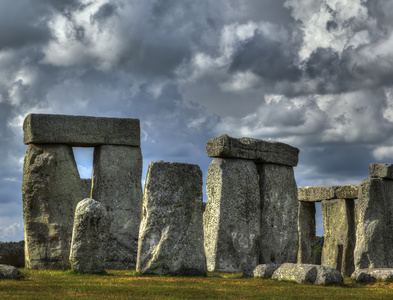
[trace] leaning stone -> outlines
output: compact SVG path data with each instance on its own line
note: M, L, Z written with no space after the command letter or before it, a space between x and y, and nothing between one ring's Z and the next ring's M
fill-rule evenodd
M23 183L22 189L24 222L25 226L25 251L26 267L36 269L45 269L50 268L65 269L69 268L69 259L74 213L77 204L83 197L81 182L71 147L63 145L34 145L30 144L25 155Z
M359 197L356 202L357 212L356 245L354 253L355 265L355 269L376 268L393 268L393 210L392 206L393 200L393 181L379 178L367 178L361 182L359 193Z
M310 202L320 202L323 200L328 200L336 198L336 194L335 193L338 188L341 188L338 186L305 186L301 187L298 187L298 199L299 201Z
M94 117L84 116L57 115L47 114L29 114L24 121L23 127L25 144L62 144L79 147L91 147L99 145L115 145L140 146L140 124L139 119Z
M0 264L0 279L16 279L19 272L17 268L13 266L2 264Z
M104 271L105 265L106 251L109 238L109 230L110 220L108 212L106 208L103 204L92 199L86 198L78 203L75 212L70 258L71 267L73 271L83 273L100 273Z
M254 268L249 269L243 272L243 276L241 277L250 277L266 279L270 279L275 271L282 265L278 264L261 264Z
M90 198L91 196L91 183L92 183L91 179L81 179L82 184L83 194L84 198Z
M146 179L143 201L142 218L140 229L138 249L137 272L155 274L202 275L206 274L206 259L203 246L203 225L201 208L202 204L202 172L198 166L184 163L150 162Z
M393 269L385 268L378 268L372 269L366 268L368 269L359 269L354 272L351 277L352 279L356 279L357 282L374 282L378 280L393 280Z
M259 263L267 264L272 263L279 264L287 262L292 263L296 263L298 254L299 243L298 222L298 203L297 188L293 168L288 166L284 166L269 164L257 164L259 179L261 206L261 227L260 250Z
M349 277L354 272L354 258L353 256L356 238L355 233L354 201L345 199L334 199L336 200L322 201L322 209L324 229L324 245L322 251L322 265L339 270L345 277Z
M316 265L308 264L303 264L283 263L273 274L271 278L281 280L294 281L298 283L314 283L317 277L317 270Z
M92 198L106 205L109 211L111 220L109 244L108 243L106 262L106 269L135 269L137 256L138 239L142 205L142 188L141 184L142 168L142 158L141 149L138 147L103 145L95 148L93 162L93 176Z
M15 244L0 242L0 264L10 265L16 267L22 267L22 269L25 265L25 262L24 247L19 245Z
M267 141L249 138L232 138L225 134L207 141L206 151L209 157L232 158L249 159L261 163L268 163L292 166L296 166L298 162L299 149L283 143L272 141Z
M319 285L340 285L344 282L342 274L336 269L324 266L316 266L317 272L317 276L315 281L314 284Z
M370 178L378 178L393 179L393 164L372 163L371 163L369 167L369 172Z
M204 232L204 242L208 271L235 272L241 272L257 265L258 265L260 230L260 198L257 169L254 163L248 160L215 158L209 166L206 183L206 190L208 198L205 211L203 216Z
M348 184L350 185L346 185L339 187L336 191L336 198L341 199L356 199L358 198L359 190L359 185L355 184Z
M314 249L316 242L316 230L315 215L316 211L315 207L315 203L301 202L300 200L299 205L298 220L299 242L299 247L297 261L298 264L314 264L316 260L315 257Z

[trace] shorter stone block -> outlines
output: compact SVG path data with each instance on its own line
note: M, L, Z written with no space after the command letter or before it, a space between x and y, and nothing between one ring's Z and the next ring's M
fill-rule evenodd
M2 264L0 264L0 279L4 278L9 279L16 279L19 272L17 268L13 266Z
M261 264L254 268L249 269L243 272L242 278L243 277L249 277L265 279L270 279L275 271L282 265L280 264Z
M365 269L359 269L354 272L351 276L352 279L356 279L357 282L374 282L378 280L392 280L393 278L393 269L391 268L377 268L373 269L367 268Z
M138 119L120 118L112 118L80 116L45 114L29 114L25 119L23 124L24 138L24 144L62 144L79 147L91 147L99 145L117 145L140 146L140 123Z
M206 151L209 157L222 158L238 158L252 160L261 163L268 163L291 166L296 166L298 162L299 149L286 144L274 141L267 141L250 138L234 138L224 134L219 137L211 139L207 142Z
M358 198L359 190L359 185L355 184L348 184L350 185L345 185L340 187L335 191L336 193L336 198L341 199L356 199Z
M328 200L336 198L336 190L341 187L337 186L305 186L301 187L298 187L298 199L299 201L310 202L320 202L323 200Z
M103 204L92 199L86 198L78 203L75 213L73 232L72 239L70 258L71 267L73 271L83 273L100 273L104 271L107 245L108 244L110 219L107 209Z
M315 215L316 211L315 207L315 203L301 202L300 200L299 204L298 219L299 243L299 248L298 252L297 263L302 264L315 264L315 256L314 249L316 241L316 228Z
M24 247L19 245L15 244L0 242L0 264L10 265L16 267L23 267L25 266L25 262Z
M371 163L369 167L369 172L370 178L378 178L393 179L393 164L373 163Z
M206 271L206 260L203 243L202 198L202 173L199 166L182 163L151 162L148 169L143 199L142 216L140 227L139 236L137 266L136 271L142 273L162 275L167 274L190 275L204 275Z
M317 276L315 281L314 282L315 285L340 285L344 282L342 274L336 269L324 266L316 266L317 270Z

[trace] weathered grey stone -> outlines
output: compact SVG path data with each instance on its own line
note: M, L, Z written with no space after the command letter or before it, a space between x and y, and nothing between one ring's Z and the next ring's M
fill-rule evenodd
M267 141L250 138L232 138L225 134L219 137L211 139L207 142L206 151L209 157L232 158L236 158L247 159L262 163L268 163L292 166L296 166L298 162L299 149L283 143L272 141Z
M27 150L24 165L24 172L22 192L23 200L23 211L25 227L25 251L26 267L35 269L56 268L64 269L69 267L69 257L74 213L76 205L83 197L81 182L71 147L63 145L34 145L30 144Z
M292 167L269 164L258 164L257 168L259 176L260 195L261 203L261 225L260 252L259 263L265 264L270 263L274 263L278 264L287 262L296 263L297 259L299 244L299 237L297 224L298 216L298 200L296 183Z
M75 212L73 231L70 258L71 267L73 271L83 273L99 273L104 272L107 246L109 238L109 231L110 221L109 214L105 206L101 203L90 198L86 198L78 203Z
M314 280L314 284L319 285L340 285L344 282L342 274L336 269L330 267L322 266L316 266L317 272L317 276L315 282Z
M322 209L324 229L324 244L322 252L322 260L321 264L339 270L344 276L348 277L354 272L354 258L353 256L356 238L355 237L355 222L354 201L347 199L333 199L335 200L322 201Z
M336 191L336 198L341 199L357 199L358 197L359 189L359 185L357 184L348 184L350 185L346 185L339 187Z
M93 162L93 176L92 198L104 204L108 207L111 219L109 244L107 250L106 269L135 269L137 256L139 226L141 218L142 198L142 188L141 184L142 166L142 158L141 149L138 147L103 145L95 148Z
M302 187L298 187L298 200L300 201L307 202L320 202L323 200L328 200L336 198L336 190L340 188L340 186L304 186Z
M357 282L374 282L378 280L392 280L393 278L393 269L389 268L378 268L372 269L366 268L368 269L359 269L354 272L351 276L351 278L356 279Z
M299 202L298 224L299 238L299 247L297 261L298 264L315 264L315 256L314 249L316 241L316 230L315 215L316 211L315 207L315 203Z
M91 196L91 188L92 180L90 179L81 179L82 186L83 192L84 199L85 198L90 198Z
M207 262L208 271L241 272L257 265L258 265L260 230L260 197L258 181L258 176L255 164L248 160L215 158L211 163L209 167L206 183L206 190L208 198L205 211L203 216L204 232L204 243Z
M370 178L378 178L393 179L393 164L373 163L371 163L369 167L369 172Z
M343 278L339 271L335 269L329 267L310 264L299 264L285 263L280 266L273 274L272 278L282 280L294 281L298 283L310 283L318 285L322 285L343 284Z
M25 262L24 247L16 244L6 243L0 242L0 264L10 265L16 267L22 267L22 269L25 265Z
M118 118L111 118L80 116L41 114L29 114L25 119L23 124L24 136L24 144L62 144L82 147L91 147L99 145L117 145L140 146L140 123L138 119Z
M316 265L309 264L305 264L283 263L273 274L271 278L281 280L294 281L298 283L314 283L317 277L317 270Z
M377 178L368 178L361 182L359 193L359 197L356 202L357 212L356 245L354 255L356 269L375 268L393 268L393 210L392 206L393 200L393 181Z
M148 169L143 200L142 219L140 227L138 250L137 271L141 273L195 275L204 275L206 271L206 259L203 247L203 225L201 208L202 204L202 173L199 167L195 165L180 163L151 162Z
M2 264L0 264L0 279L6 278L7 279L16 279L19 272L17 268L13 266Z
M270 279L275 271L276 270L282 265L279 264L262 264L255 267L256 268L251 268L243 272L242 278L243 277L250 277L266 279Z

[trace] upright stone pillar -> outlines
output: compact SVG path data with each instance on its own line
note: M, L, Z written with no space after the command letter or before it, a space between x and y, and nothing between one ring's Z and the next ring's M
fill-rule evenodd
M316 264L314 249L316 241L316 230L315 215L316 211L314 202L307 202L299 201L298 221L299 241L299 246L297 262L299 264Z
M104 204L108 207L111 220L109 241L107 250L106 265L106 269L135 269L137 257L139 226L141 218L142 196L141 176L142 172L142 156L140 147L104 145L95 148L93 162L93 179L92 198Z
M261 230L260 263L265 264L276 263L274 264L289 263L296 263L297 259L299 243L297 223L298 209L297 185L294 176L293 168L288 166L269 164L258 164L259 182L261 194Z
M137 272L155 274L204 275L206 271L206 260L203 248L202 195L202 172L197 165L163 162L150 162L147 174L143 199L142 221L140 226L137 267Z
M355 270L369 268L393 268L393 179L393 164L370 164L370 178L363 180L360 186L359 197L356 203L357 211L356 245L355 250Z
M240 272L258 265L260 232L260 200L258 180L258 176L255 164L251 160L233 159L227 159L215 158L209 166L206 185L208 199L204 215L204 240L208 271Z
M69 268L69 257L74 213L77 203L83 198L83 194L81 182L71 147L63 145L36 145L30 144L27 150L24 165L24 173L22 190L24 223L25 223L25 251L26 267L36 269L65 269Z
M322 201L322 208L325 240L322 252L322 265L338 269L344 277L350 277L354 270L354 258L355 234L354 199L334 199L332 200L326 200Z

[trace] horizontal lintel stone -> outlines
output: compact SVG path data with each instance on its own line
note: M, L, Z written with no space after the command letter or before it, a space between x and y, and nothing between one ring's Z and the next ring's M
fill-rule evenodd
M209 157L222 158L236 158L252 160L258 163L267 163L291 166L296 166L298 162L299 149L283 143L274 141L268 141L250 138L234 138L224 134L219 137L211 139L207 142L206 151Z
M359 191L359 185L353 184L341 186L308 186L298 187L298 200L305 202L320 202L324 200L341 199L357 199Z
M24 138L24 144L62 144L79 147L91 147L99 145L113 145L140 146L140 123L139 119L80 116L45 114L29 114L25 119L23 124Z
M393 179L393 164L373 163L371 163L369 167L369 172L370 178L380 178Z

